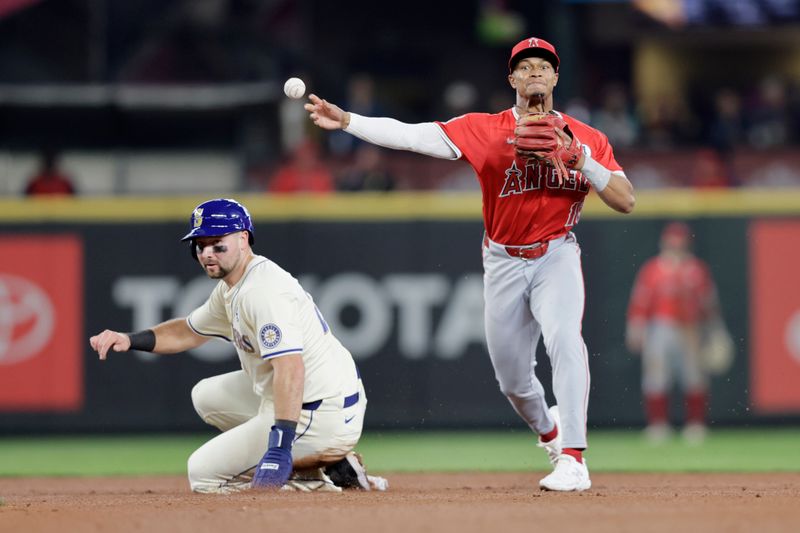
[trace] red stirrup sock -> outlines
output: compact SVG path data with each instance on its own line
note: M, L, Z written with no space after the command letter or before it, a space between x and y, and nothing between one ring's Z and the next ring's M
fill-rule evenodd
M667 423L668 417L668 397L664 394L647 394L645 397L645 406L647 421L649 425L662 424Z
M558 428L554 424L554 428L549 432L544 434L540 434L540 440L542 443L546 443L551 441L557 437L558 435Z
M579 463L583 463L582 451L581 449L569 448L564 448L562 452L564 454L569 455L576 459Z
M686 394L685 399L687 423L704 424L705 422L707 407L707 394L701 390L699 391L693 391Z

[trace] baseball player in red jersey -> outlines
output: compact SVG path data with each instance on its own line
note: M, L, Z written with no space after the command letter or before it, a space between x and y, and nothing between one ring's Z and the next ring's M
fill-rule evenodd
M408 150L444 159L466 159L476 171L482 191L485 232L483 242L485 325L489 353L500 387L518 414L538 436L554 465L554 471L540 481L540 488L559 491L581 491L592 486L582 452L586 447L586 420L590 383L587 351L580 332L585 299L579 247L571 229L578 222L585 197L592 187L609 207L627 214L634 206L633 188L615 159L606 136L589 126L553 110L553 90L558 81L559 58L553 45L536 37L519 42L510 53L508 82L517 94L514 106L498 114L470 113L442 122L407 124L388 118L365 117L346 111L312 94L305 107L315 125L328 130L342 129L366 141L390 148ZM571 147L583 145L580 156L569 162L567 177L542 160L520 157L516 149L519 140L516 132L518 118L535 113L552 113L564 120L571 133ZM540 335L553 366L553 389L559 407L548 408L542 383L535 376L535 354Z
M686 404L686 423L683 436L692 443L704 438L707 391L707 378L701 359L704 330L709 321L720 321L716 288L707 265L690 252L690 230L686 224L673 221L662 232L659 255L647 261L637 275L629 304L626 335L626 342L631 352L642 354L642 384L648 426L645 434L655 442L664 440L671 432L668 422L668 393L677 374Z

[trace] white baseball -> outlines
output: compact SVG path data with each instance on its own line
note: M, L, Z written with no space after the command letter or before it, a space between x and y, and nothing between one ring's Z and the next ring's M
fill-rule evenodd
M306 87L304 82L300 78L292 77L287 80L284 85L284 93L290 98L295 99L299 99L304 95Z

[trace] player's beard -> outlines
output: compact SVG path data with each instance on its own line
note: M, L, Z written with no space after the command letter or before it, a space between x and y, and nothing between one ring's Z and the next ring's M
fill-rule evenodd
M203 265L204 270L211 279L222 279L226 277L230 273L231 269L227 269L222 266L218 261L214 266L217 266L215 271L210 270L208 265Z
M206 267L205 269L208 276L212 279L223 279L228 275L229 271L223 268L221 265L217 264L217 268L216 272L212 272Z

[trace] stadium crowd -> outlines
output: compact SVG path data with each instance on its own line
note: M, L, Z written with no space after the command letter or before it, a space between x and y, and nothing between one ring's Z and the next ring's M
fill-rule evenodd
M428 189L460 190L478 187L466 164L427 160L366 148L344 132L323 137L311 129L301 102L283 98L278 89L259 99L229 100L230 88L266 83L278 88L288 76L302 76L309 88L360 114L395 116L407 122L443 120L468 112L497 112L513 104L513 93L507 86L487 84L503 76L484 76L488 65L498 65L520 33L546 34L568 56L566 80L581 79L560 89L555 107L607 133L636 188L685 187L707 188L800 186L800 158L794 149L800 142L800 80L795 72L741 56L746 75L728 71L712 59L699 57L693 71L714 72L714 84L684 74L685 83L659 94L639 94L634 53L646 33L677 42L678 30L658 27L631 14L629 5L571 6L569 2L467 2L463 9L419 19L411 3L386 6L384 15L352 40L337 32L346 21L346 8L323 2L208 0L194 2L146 0L138 3L108 2L104 12L80 0L24 3L0 13L0 59L1 150L34 154L54 147L64 156L75 150L105 151L111 154L140 150L219 150L228 152L242 176L235 179L241 189L275 192ZM166 97L135 105L126 99L89 101L99 86L112 96L116 87L203 87L215 102L202 107ZM628 20L617 43L606 42L589 32L577 37L558 29L558 24L592 26L594 20ZM767 26L753 32L775 58L797 56L796 48ZM729 39L734 31L723 27L705 33L734 55L752 51L745 40ZM64 99L61 84L85 84L77 100ZM499 17L486 15L500 5L509 9ZM0 188L25 193L27 183ZM81 168L65 169L80 183ZM50 181L28 191L54 189ZM26 46L34 33L48 35ZM409 39L422 31L428 39ZM17 89L26 83L36 90ZM672 65L686 60L673 56ZM346 4L356 10L359 1Z

